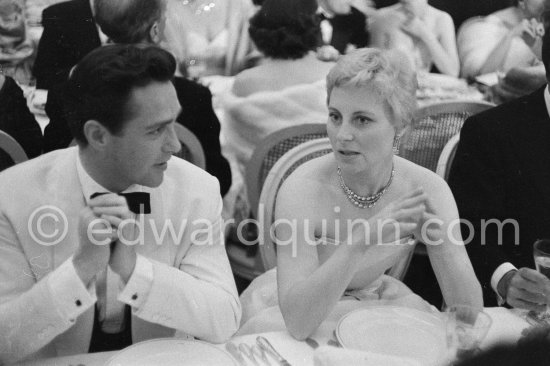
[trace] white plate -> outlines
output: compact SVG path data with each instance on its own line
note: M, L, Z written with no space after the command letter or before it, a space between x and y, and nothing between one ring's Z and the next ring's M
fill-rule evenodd
M135 344L124 349L115 355L107 362L106 366L143 366L164 365L169 366L184 365L188 366L199 365L238 365L234 359L227 352L208 343L204 342L170 338L161 338L142 342Z
M336 327L336 335L339 342L346 348L356 349L376 353L408 358L416 360L422 365L434 365L445 359L446 351L445 325L443 320L435 315L410 308L390 306L360 308L343 316Z

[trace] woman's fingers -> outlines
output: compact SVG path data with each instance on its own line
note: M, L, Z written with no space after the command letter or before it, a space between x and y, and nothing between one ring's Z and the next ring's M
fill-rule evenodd
M427 194L425 193L423 188L420 187L404 195L396 200L395 206L400 208L401 207L409 207L417 205L417 204L427 200L428 198Z

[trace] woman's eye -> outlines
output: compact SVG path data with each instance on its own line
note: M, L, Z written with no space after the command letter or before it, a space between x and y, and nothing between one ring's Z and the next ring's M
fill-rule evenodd
M367 124L373 121L369 118L364 116L359 116L355 118L359 124Z
M334 113L329 113L329 118L331 122L336 123L340 120L338 119L340 119L338 114Z

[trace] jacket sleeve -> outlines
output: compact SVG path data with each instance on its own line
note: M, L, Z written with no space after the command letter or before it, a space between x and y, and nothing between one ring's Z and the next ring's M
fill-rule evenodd
M486 294L493 293L490 284L492 274L500 264L508 261L507 255L501 248L502 243L510 240L513 234L503 230L503 238L499 238L498 231L498 225L489 224L490 220L496 219L502 222L507 219L506 204L506 174L502 159L499 155L498 138L488 132L483 120L474 116L466 121L461 131L460 140L449 178L449 184L455 197L459 211L460 218L464 220L462 224L462 235L473 266Z
M72 257L39 281L36 280L36 271L45 270L43 261L47 263L47 257L27 259L18 240L17 234L6 215L0 212L0 363L18 361L30 355L50 343L54 338L74 325L80 315L93 306L96 300L95 293L87 290L76 273L72 264Z
M221 219L222 200L219 196L217 203L213 204L208 215L195 224L189 222L192 235L185 237L191 239L190 248L183 254L177 256L175 266L146 258L152 265L152 280L149 288L138 306L132 306L135 315L146 321L158 324L184 332L197 338L211 342L220 343L230 338L238 329L241 316L241 307L233 276L224 246Z

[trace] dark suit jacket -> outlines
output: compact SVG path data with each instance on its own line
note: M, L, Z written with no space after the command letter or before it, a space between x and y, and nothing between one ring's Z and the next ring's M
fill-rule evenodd
M535 267L532 252L533 243L539 238L550 238L550 120L544 100L544 87L532 94L481 113L468 119L461 130L460 141L450 174L449 183L458 205L460 217L472 221L475 233L473 240L466 246L476 273L483 287L486 305L495 305L496 297L490 286L490 279L496 268L504 262L510 262L517 267ZM500 241L496 224L487 225L485 232L485 245L482 245L482 220L494 219L501 220L512 219L517 221L519 229L516 242L516 231L512 224L505 224ZM464 241L469 237L470 230L462 225Z
M66 80L70 69L92 50L101 45L99 35L95 24L93 20L89 0L73 0L52 5L45 9L42 16L42 23L44 30L38 46L36 59L34 64L33 71L39 89L49 89L53 86Z
M351 9L351 13L344 15L337 15L332 18L328 19L333 28L331 43L331 45L343 54L346 50L348 43L360 48L368 46L369 36L366 29L366 16L358 10L352 7Z
M220 124L212 106L212 96L208 88L184 78L176 77L174 83L178 99L183 111L176 121L192 131L200 141L206 155L206 171L218 178L222 197L228 191L231 185L231 173L229 164L226 159L222 156L219 137L220 133ZM45 129L44 136L44 148L45 152L68 147L73 138L62 109L62 85L58 85L48 92L46 111L51 121Z
M6 132L20 144L29 158L34 158L42 153L42 132L32 113L28 109L26 100L21 89L12 78L6 77L4 84L0 90L0 130Z

